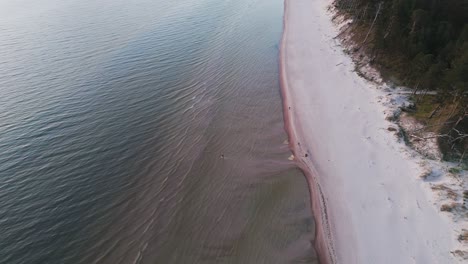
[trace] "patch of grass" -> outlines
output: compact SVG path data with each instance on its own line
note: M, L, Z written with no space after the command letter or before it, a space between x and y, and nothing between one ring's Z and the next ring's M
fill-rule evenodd
M431 132L439 136L437 139L439 146L445 160L459 161L467 142L466 138L456 141L450 141L459 136L456 131L468 131L465 122L459 122L459 117L464 115L464 109L468 103L468 97L464 96L456 100L451 94L442 98L440 95L415 95L413 98L413 102L415 102L416 108L414 112L408 112L409 115L413 117L419 122L425 126L422 132ZM446 136L450 134L450 138Z
M455 167L453 167L448 170L448 171L453 174L459 174L461 172L461 168Z
M440 211L452 212L456 207L457 205L457 203L452 203L448 204L444 204L440 207Z
M468 241L468 230L466 230L464 229L460 235L459 233L458 240L461 241Z
M457 200L459 196L454 190L442 184L438 184L440 185L435 185L431 187L434 190L440 191L444 191L447 197L448 198L453 200Z
M406 145L411 147L412 145L410 139L409 141L409 137L408 134L404 128L399 125L398 124L399 130L399 134L401 138L402 138Z
M412 96L412 100L416 103L416 111L412 112L411 115L419 121L425 123L429 123L427 122L431 120L427 118L429 117L432 111L434 111L438 104L437 102L438 98L434 95L414 95L416 96Z
M464 259L467 259L468 255L468 252L466 251L461 250L457 249L457 250L450 252L456 256L460 257Z
M425 170L421 173L420 178L424 179L425 180L432 175L432 170L428 169ZM432 189L437 190L438 190L439 187L437 186L433 186Z
M411 98L416 103L416 111L408 113L419 121L427 126L426 130L430 132L439 133L441 129L450 125L449 121L458 111L462 110L461 106L465 103L458 103L454 102L453 98L447 98L443 100L437 95L416 95Z

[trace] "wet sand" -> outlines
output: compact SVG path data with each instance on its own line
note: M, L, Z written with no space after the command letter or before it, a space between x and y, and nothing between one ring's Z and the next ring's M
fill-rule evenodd
M296 162L303 172L307 182L310 195L310 200L311 210L314 216L315 224L315 234L314 247L321 264L335 263L336 259L331 238L330 230L324 197L319 184L316 179L318 175L314 167L302 162ZM285 0L284 3L285 14L283 18L283 32L280 51L280 79L281 93L283 101L283 107L285 127L288 134L290 147L296 160L300 160L306 155L299 151L300 143L296 135L297 124L293 109L295 107L292 99L291 92L288 81L287 54L286 55L288 32L288 11L289 1Z

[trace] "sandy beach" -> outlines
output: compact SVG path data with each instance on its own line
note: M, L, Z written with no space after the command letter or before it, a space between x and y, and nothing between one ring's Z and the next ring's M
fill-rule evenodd
M458 263L450 252L454 249L454 231L448 218L441 214L433 204L432 198L425 190L420 176L422 168L407 156L404 144L396 140L395 136L386 129L393 124L385 120L384 108L377 99L385 94L353 72L353 61L342 51L334 37L339 33L332 21L326 7L332 3L328 0L286 0L283 37L281 48L281 80L286 124L296 161L306 174L309 183L313 210L317 225L316 247L322 263Z

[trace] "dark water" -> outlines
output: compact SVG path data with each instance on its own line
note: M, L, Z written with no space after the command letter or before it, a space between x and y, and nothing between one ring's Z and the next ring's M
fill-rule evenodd
M310 242L314 236L306 180L288 159L289 152L283 127L277 68L278 46L282 28L283 0L126 0L42 0L0 0L0 263L316 263Z

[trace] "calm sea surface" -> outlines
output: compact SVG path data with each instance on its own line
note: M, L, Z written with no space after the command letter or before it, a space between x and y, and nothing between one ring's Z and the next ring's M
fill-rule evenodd
M284 130L278 80L278 49L282 28L283 0L99 0L0 0L0 263L82 263L86 264L99 263L247 263L317 263L311 244L314 226L310 211L309 194L304 177L288 158L290 154Z

